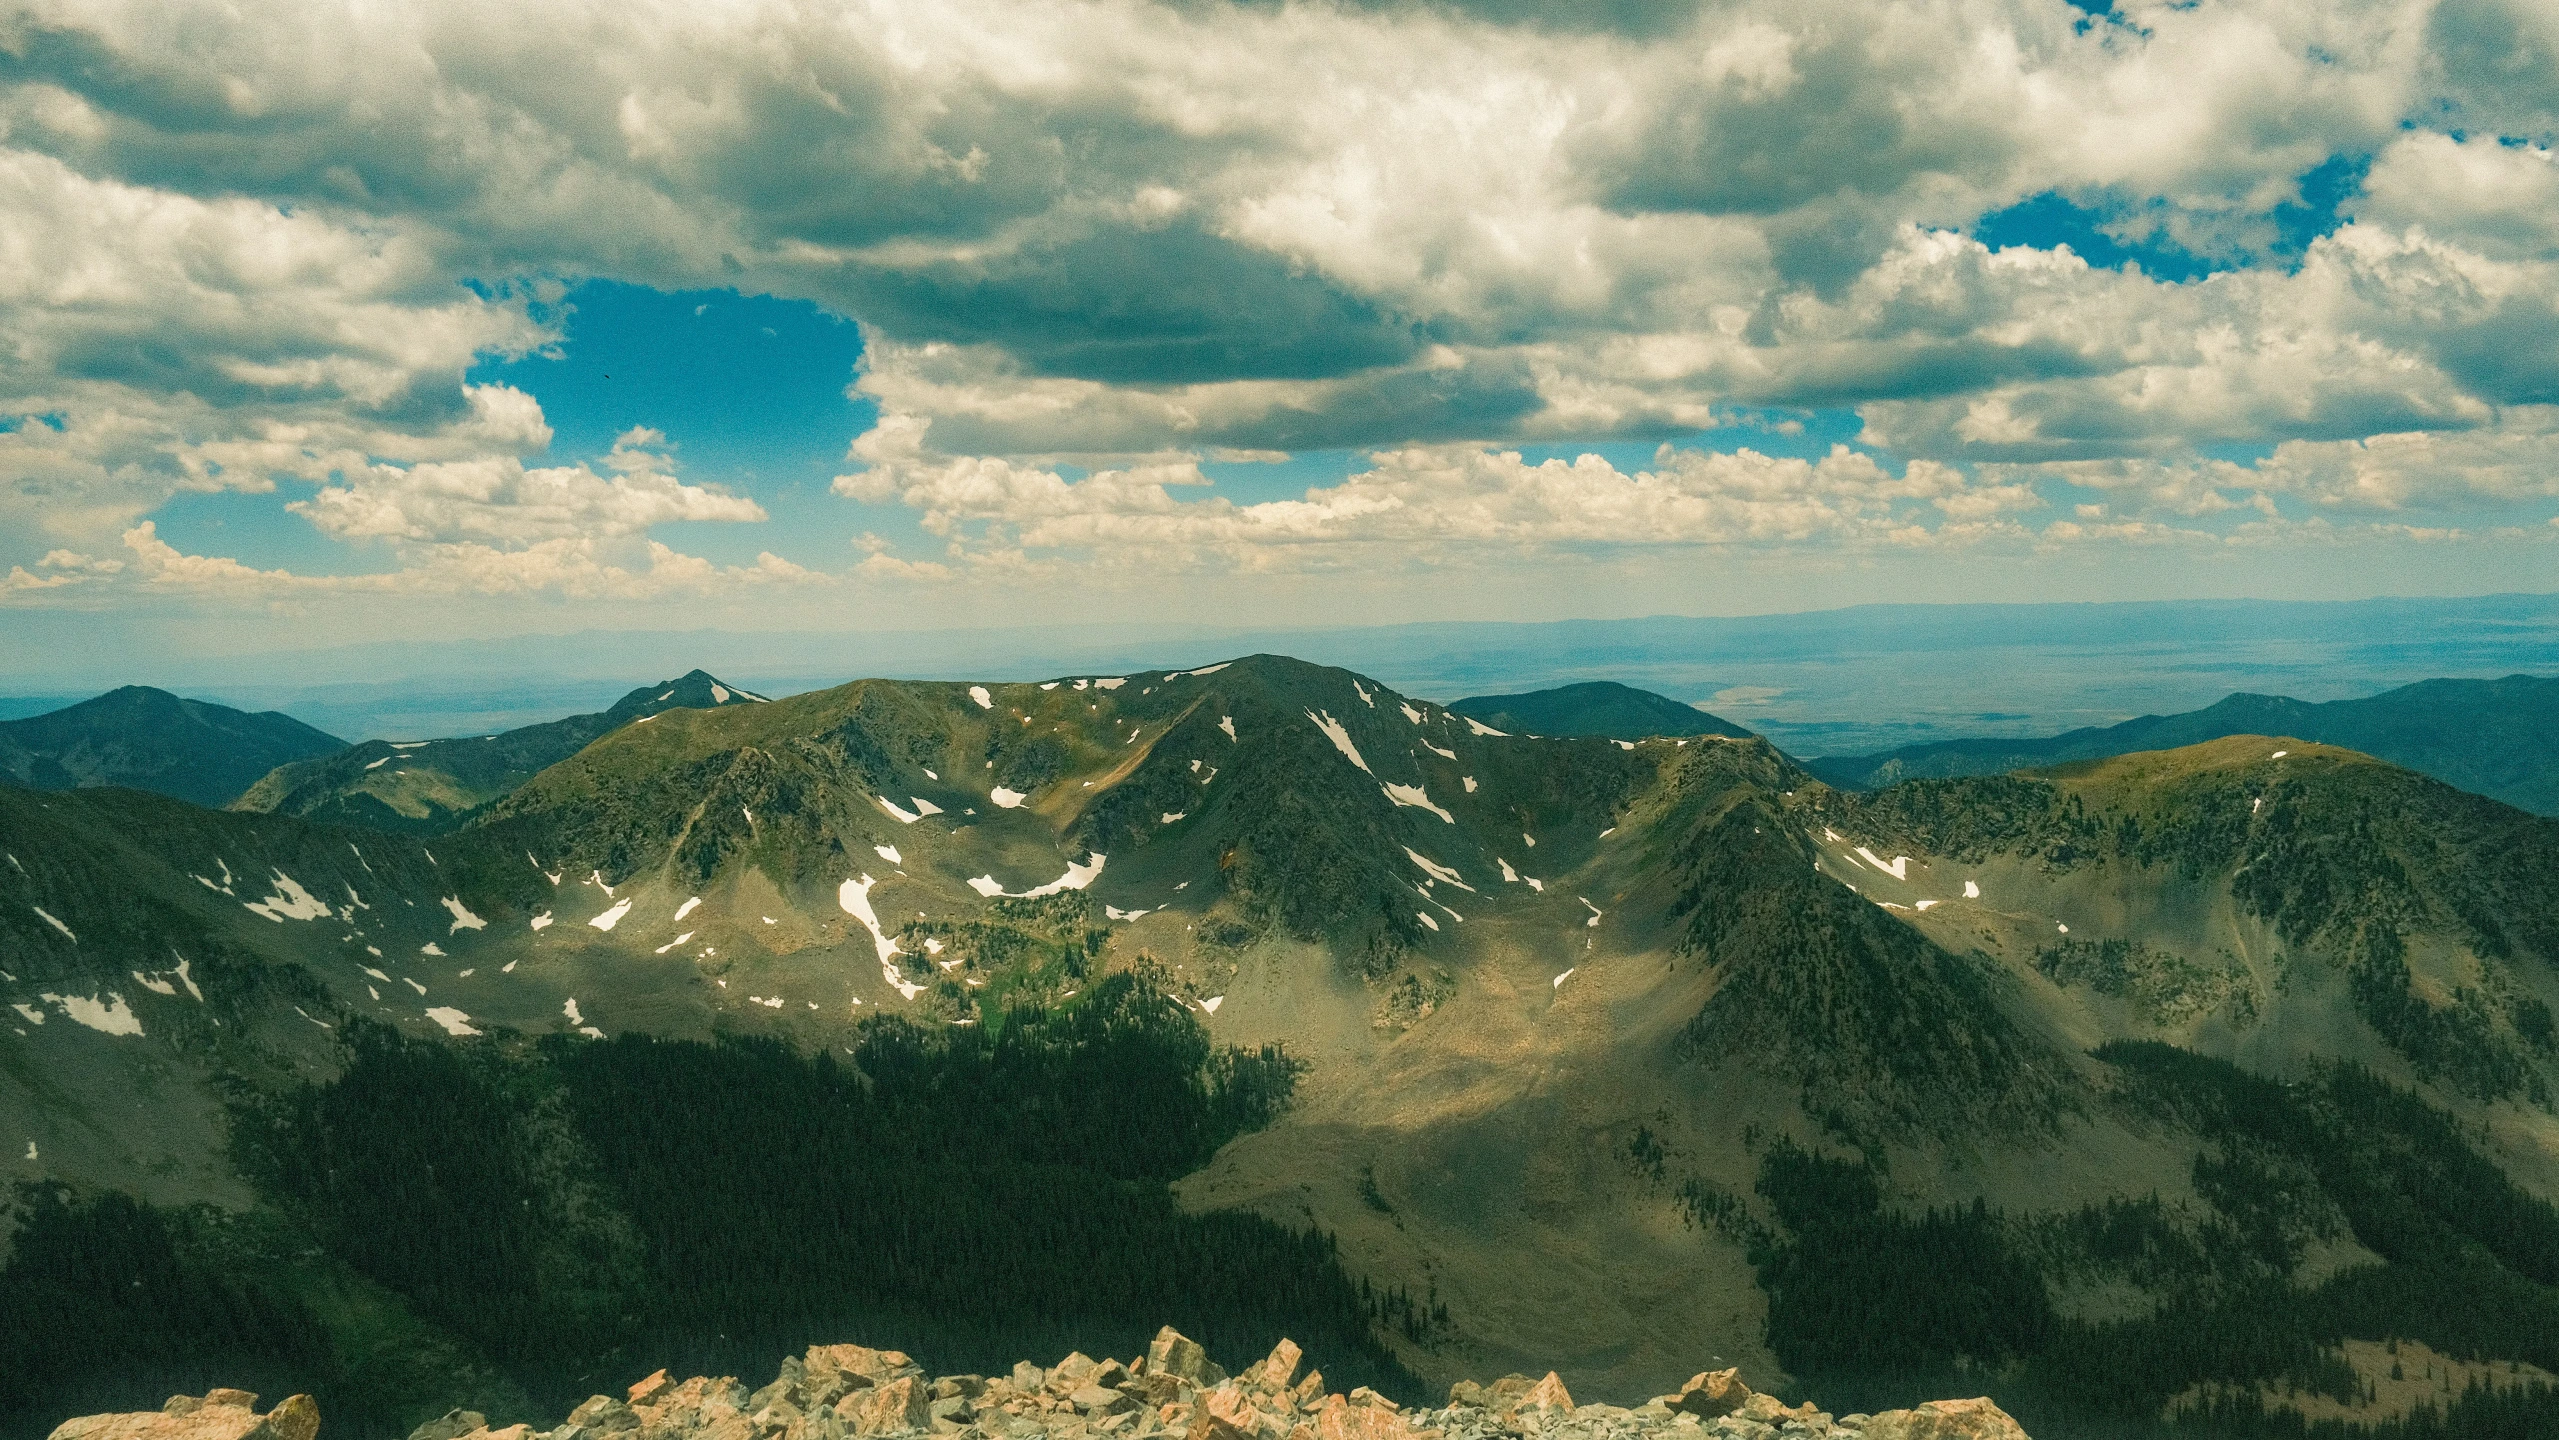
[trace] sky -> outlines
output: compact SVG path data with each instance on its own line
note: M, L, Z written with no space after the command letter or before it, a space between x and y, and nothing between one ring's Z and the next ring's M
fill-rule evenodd
M1761 613L1873 602L2464 594L2559 590L2559 13L2547 0L1469 0L861 3L395 0L265 6L166 0L0 0L0 632L0 668L28 674L73 652L155 658L632 627L837 630L1151 622L1252 625Z

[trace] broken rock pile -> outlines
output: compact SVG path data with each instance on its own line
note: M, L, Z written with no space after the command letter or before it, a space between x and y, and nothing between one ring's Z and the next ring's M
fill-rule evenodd
M1367 1388L1332 1394L1319 1370L1301 1373L1301 1348L1285 1339L1266 1358L1231 1376L1211 1361L1199 1345L1167 1327L1143 1356L1124 1361L1071 1354L1050 1368L1020 1362L1009 1374L929 1377L903 1353L848 1345L817 1346L783 1363L774 1381L751 1391L732 1376L674 1381L662 1370L630 1387L625 1397L593 1396L550 1430L519 1424L492 1428L481 1414L458 1410L418 1428L409 1440L867 1440L871 1437L950 1436L968 1440L1554 1440L2027 1440L2024 1430L1988 1399L1934 1401L1910 1410L1840 1417L1752 1392L1733 1369L1699 1374L1679 1390L1633 1407L1575 1403L1557 1374L1455 1384L1445 1406L1407 1408ZM52 1440L313 1440L318 1414L296 1396L291 1430L203 1432L156 1427L181 1415L95 1416L65 1423ZM208 1404L178 1397L170 1408Z

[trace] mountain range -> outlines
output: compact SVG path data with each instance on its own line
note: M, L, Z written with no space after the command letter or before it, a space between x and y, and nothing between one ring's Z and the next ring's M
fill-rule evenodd
M1833 785L1868 789L1910 779L1980 775L2193 744L2237 734L2285 735L2355 749L2539 814L2559 814L2559 759L2547 739L2559 725L2559 678L2516 674L2495 680L2432 679L2363 698L2313 703L2277 696L2238 693L2202 710L2167 716L2143 716L2113 726L2084 728L2041 739L1957 739L1865 755L1820 758L1806 762L1808 770Z
M231 802L231 808L425 834L440 834L458 828L480 809L609 731L668 709L762 703L764 697L725 684L698 668L679 678L634 689L606 711L572 716L485 736L408 742L368 741L309 759L280 764Z
M562 1412L607 1365L737 1367L830 1334L907 1347L951 1371L1085 1342L1132 1354L1164 1318L1229 1354L1298 1336L1330 1375L1410 1398L1461 1376L1553 1365L1578 1394L1639 1398L1713 1362L1765 1389L1803 1383L1841 1412L1986 1390L2037 1434L2276 1433L2307 1418L2477 1425L2555 1403L2530 1383L2559 1370L2559 978L2559 824L2338 745L2253 733L2015 773L1838 789L1755 736L1520 732L1335 669L1257 655L1195 669L982 684L867 680L783 699L635 713L502 792L442 807L446 832L198 806L131 790L0 791L0 1137L26 1136L13 1254L0 1278L0 1409L77 1413L225 1383L311 1391L365 1433L393 1434L460 1403L503 1419ZM212 1337L165 1320L179 1301L233 1317ZM159 1355L147 1376L96 1358Z
M276 767L345 750L345 742L278 712L253 714L143 686L126 686L44 715L0 722L0 777L44 791L110 784L152 790L212 807L227 803Z

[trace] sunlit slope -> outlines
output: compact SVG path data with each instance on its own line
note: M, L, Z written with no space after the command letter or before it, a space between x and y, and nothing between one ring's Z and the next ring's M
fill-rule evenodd
M324 757L278 766L231 803L232 809L283 814L404 833L447 834L542 769L564 759L611 730L669 709L763 704L763 697L730 687L699 668L679 678L633 690L609 709L491 735L414 742L366 741Z

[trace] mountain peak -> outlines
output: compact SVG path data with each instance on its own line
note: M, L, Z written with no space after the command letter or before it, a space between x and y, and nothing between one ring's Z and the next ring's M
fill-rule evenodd
M1611 680L1589 680L1524 693L1471 697L1453 702L1448 708L1504 730L1564 737L1589 736L1624 740L1709 735L1743 738L1753 733L1741 726L1674 699Z

